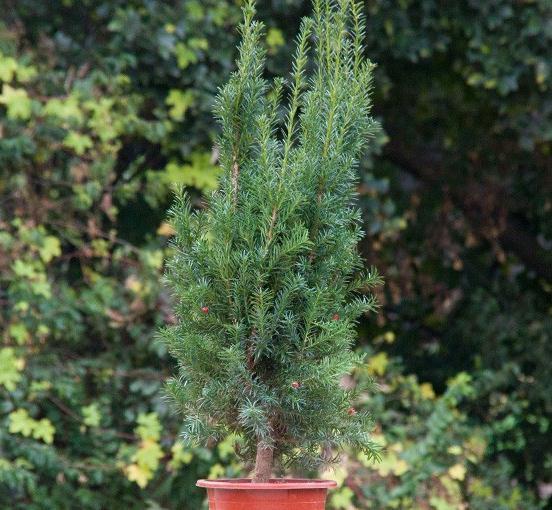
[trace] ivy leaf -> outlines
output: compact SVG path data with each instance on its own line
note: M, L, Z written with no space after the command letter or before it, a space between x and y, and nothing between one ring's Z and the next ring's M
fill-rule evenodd
M164 455L163 451L155 439L148 438L143 440L131 459L133 463L129 465L125 468L125 472L128 479L137 483L140 487L144 488L153 477L159 465L159 461ZM143 427L142 434L159 434L160 426L155 413L151 413L147 415L140 415L139 419L142 423L141 427Z
M25 262L21 259L17 259L12 265L12 269L17 276L25 278L32 278L36 276L36 271L32 264Z
M15 76L15 72L17 68L17 64L16 60L11 57L5 57L0 52L0 81L11 82Z
M9 414L9 433L19 433L26 437L31 436L36 439L41 440L48 444L52 444L55 432L55 428L49 419L44 418L38 421L29 416L28 412L24 409L19 409Z
M369 374L383 376L385 373L387 366L389 362L387 354L385 352L381 352L373 356L368 360L367 369Z
M150 439L155 441L159 439L161 430L161 426L157 414L154 412L147 414L140 414L137 419L138 426L135 430L142 440L146 440Z
M12 88L9 84L4 84L0 98L0 104L4 104L7 109L7 116L11 118L25 120L30 118L31 114L31 108L32 104L31 100L28 96L26 90L19 88L20 89Z
M188 41L188 46L193 49L202 50L207 50L209 47L209 43L207 39L203 38L190 38Z
M184 445L180 441L176 441L171 448L172 458L169 463L168 466L170 470L175 471L179 469L181 465L186 465L190 463L193 459L193 454L189 451L184 449Z
M141 443L140 447L133 457L132 460L142 467L147 467L152 473L156 470L159 464L159 460L164 456L164 454L160 446L155 440L147 439Z
M448 469L449 476L453 479L460 481L464 480L466 473L466 469L464 465L460 464L455 464Z
M193 103L194 99L194 95L192 91L183 91L176 89L172 89L169 93L166 100L167 105L171 106L169 113L170 117L177 121L181 121L184 117L187 110Z
M42 259L45 263L49 262L55 257L61 255L61 246L60 242L58 238L54 236L46 236L41 247L39 248L39 252Z
M18 81L25 83L32 79L38 74L36 68L32 66L27 66L18 64L16 73Z
M77 155L82 155L88 149L93 148L93 143L91 138L87 135L82 134L74 131L70 131L64 140L64 145L69 148L74 150Z
M277 28L273 27L268 30L266 37L266 42L270 52L274 53L277 49L285 44L285 40L282 31Z
M80 108L79 103L77 98L73 96L64 99L54 98L48 100L44 107L43 112L46 115L68 121L73 120L80 124L83 120L83 114Z
M28 330L23 323L14 323L9 326L9 336L19 345L26 343L30 339L30 335Z
M209 472L208 477L210 479L216 479L221 477L225 475L225 470L223 466L221 464L217 463L212 466Z
M188 66L197 62L198 58L195 51L194 51L183 43L178 43L175 47L175 53L177 60L178 67L181 69L186 69Z
M83 420L85 424L89 427L98 427L101 422L101 414L97 403L93 403L89 405L82 407L81 410L83 416Z
M447 450L448 453L456 456L461 454L462 452L462 448L458 445L451 445Z
M220 168L211 162L211 154L206 152L196 152L191 155L191 164L180 165L174 161L168 163L163 176L163 180L168 184L178 183L188 186L192 186L200 190L206 191L215 190L218 186L218 177L220 173Z
M141 488L145 488L152 477L151 471L144 467L142 467L136 464L131 464L125 468L125 473L129 481L134 481Z
M52 444L55 432L55 428L49 419L44 418L34 422L34 429L32 434L35 439L42 440L47 444Z
M17 358L13 348L4 348L0 350L0 385L2 385L9 391L13 391L21 378L20 370L21 372L23 370L25 363L23 358Z
M427 400L431 400L435 399L436 396L433 387L431 383L422 383L420 386L420 391L422 398Z
M19 433L26 437L28 437L33 433L35 422L29 415L25 409L18 409L18 410L11 412L9 416L9 432L13 434Z

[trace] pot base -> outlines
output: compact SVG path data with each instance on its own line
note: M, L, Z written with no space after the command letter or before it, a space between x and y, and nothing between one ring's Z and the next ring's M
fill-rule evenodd
M266 483L252 483L250 479L220 479L218 480L199 480L196 486L208 488L209 510L324 510L328 489L336 487L336 482L328 480L292 479L272 479Z

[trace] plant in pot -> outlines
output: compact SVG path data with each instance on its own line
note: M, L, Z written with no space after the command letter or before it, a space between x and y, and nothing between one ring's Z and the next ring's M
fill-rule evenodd
M222 130L218 144L223 172L220 189L206 199L204 206L194 211L186 194L180 191L170 214L175 231L174 253L167 266L167 279L173 289L177 322L160 333L179 365L179 375L168 383L168 393L184 417L183 434L186 441L208 444L233 434L239 455L252 463L252 479L200 480L198 486L207 487L211 510L324 509L327 489L336 485L331 481L271 477L297 465L312 470L333 460L347 444L376 458L377 448L370 439L371 418L353 408L357 390L345 387L341 380L363 359L352 351L356 319L377 306L370 289L381 281L374 270L365 271L356 245L363 235L359 210L354 205L357 166L364 146L375 131L375 121L369 116L372 64L363 58L363 20L360 6L350 0L313 0L313 16L302 20L289 83L279 78L270 83L264 77L263 26L254 19L254 2L245 3L237 69L219 93L215 111Z

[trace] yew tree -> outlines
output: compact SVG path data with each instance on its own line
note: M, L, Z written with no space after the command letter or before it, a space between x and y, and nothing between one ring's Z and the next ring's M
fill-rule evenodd
M263 24L255 20L254 2L245 4L237 68L217 97L215 113L220 125L218 147L223 174L219 190L207 197L203 207L193 208L185 192L179 191L170 214L175 231L174 254L168 263L167 278L173 292L177 322L160 333L178 364L179 374L168 383L168 391L177 408L184 414L184 440L204 443L234 434L240 455L255 462L253 482L267 481L277 460L281 466L297 463L312 467L333 460L346 445L363 450L369 458L377 455L377 448L370 439L371 417L353 408L357 390L344 386L342 379L364 360L353 351L358 317L377 307L371 289L381 281L375 269L366 270L356 245L363 236L360 213L355 203L358 159L377 127L369 111L373 64L363 57L364 24L360 4L347 0L313 0L313 16L302 19L290 78L268 81L264 76Z

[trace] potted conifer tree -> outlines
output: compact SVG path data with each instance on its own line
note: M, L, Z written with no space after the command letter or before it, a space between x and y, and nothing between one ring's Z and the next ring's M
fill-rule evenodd
M197 485L208 488L211 510L302 509L323 509L331 481L271 478L275 471L296 464L312 468L332 460L346 444L362 450L371 458L378 454L370 438L371 420L367 414L354 410L355 391L341 386L341 379L363 360L350 349L355 339L355 322L360 315L375 308L375 300L369 289L380 281L374 269L366 272L356 246L362 235L359 210L354 205L357 165L363 148L375 130L375 121L370 117L371 63L363 58L363 20L360 6L351 0L313 0L313 16L302 20L289 84L280 78L269 84L264 77L263 25L254 20L254 2L245 3L237 68L218 96L215 112L222 129L218 145L223 173L220 190L207 197L205 207L194 211L186 195L180 192L170 213L175 232L174 254L168 264L167 279L174 293L177 324L162 330L162 336L179 366L179 375L168 383L168 393L184 417L184 436L187 441L204 443L234 434L241 456L254 462L251 479L200 480Z

